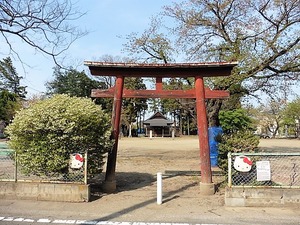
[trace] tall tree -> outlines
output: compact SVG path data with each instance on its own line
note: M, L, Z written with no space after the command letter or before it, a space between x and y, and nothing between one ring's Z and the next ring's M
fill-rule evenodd
M191 122L196 118L193 116L195 107L195 102L194 100L182 99L162 99L161 101L162 107L162 111L164 114L169 113L173 116L175 124L179 125L180 129L180 134L183 130L185 126L186 127L185 131L189 126L190 125L186 124ZM171 90L183 90L190 89L191 87L191 83L189 79L175 78L170 78L172 79L167 79L164 83L164 89ZM189 133L189 130L187 130L187 133Z
M76 40L87 33L82 31L75 26L70 25L70 22L76 20L82 16L83 14L76 10L71 0L64 0L60 1L54 0L2 0L0 3L0 40L7 44L8 49L18 56L18 48L12 40L16 38L44 54L51 56L58 65L57 56L67 49Z
M82 71L80 72L76 70L71 68L68 70L61 69L57 66L54 70L54 80L50 81L46 83L47 93L48 95L59 94L67 94L71 96L80 97L91 97L91 89L102 88L108 88L104 82L97 81L92 79ZM111 101L104 99L97 99L95 103L102 105L103 110L111 110Z
M274 137L278 134L279 130L282 125L283 119L283 113L286 106L286 104L285 100L279 97L277 98L271 98L267 99L266 103L262 104L258 107L257 112L255 116L259 122L258 121L258 126L260 126L263 133L270 134Z
M251 0L242 2L235 0L206 0L204 1L190 1L180 4L176 4L172 7L166 8L166 15L173 17L180 24L177 28L178 44L186 50L188 58L193 60L222 61L239 61L239 65L230 78L220 78L211 80L212 86L216 89L225 89L230 90L232 95L252 93L259 89L266 92L275 91L271 89L279 82L286 77L295 79L299 79L300 66L299 59L300 56L299 47L300 38L299 33L300 13L299 0L281 0L277 1ZM211 112L210 116L212 125L217 122L217 114L223 104L218 100L210 101L210 106Z
M124 131L127 133L125 130L127 130L129 134L127 135L131 136L131 133L132 123L136 122L137 124L137 128L141 128L141 124L142 118L145 112L148 108L147 101L147 99L138 98L134 98L126 99L126 97L123 101L122 106L122 123L124 124L126 128ZM139 78L127 77L124 82L125 89L126 88L132 90L139 90L146 89L146 85L144 83L142 78Z
M20 76L18 76L17 72L14 66L10 57L7 57L0 61L0 90L6 90L10 92L15 94L16 96L21 98L25 98L26 93L26 87L20 85L20 80L23 78Z
M3 91L0 91L0 122L4 121L6 123L4 124L9 124L13 118L16 112L21 106L20 102L17 95L9 92L10 91L5 90L1 90Z
M122 130L123 134L131 136L132 125L135 121L138 129L141 127L141 118L144 114L148 107L147 103L148 99L131 98L125 98L122 102L122 118L121 116ZM143 78L125 77L124 84L125 88L132 90L136 90L147 89ZM108 55L104 55L100 57L100 61L107 62L127 62L129 63L134 61L130 58ZM116 78L109 76L96 76L95 79L105 85L101 88L110 88L114 86Z
M100 87L101 83L95 80L93 80L85 74L84 70L80 72L72 68L68 70L63 70L57 67L56 67L53 74L55 79L46 83L47 93L50 94L69 94L70 96L85 97L89 97L91 94L91 89Z
M173 60L172 57L174 53L174 49L172 46L170 40L165 33L160 33L160 28L162 24L161 20L157 18L153 18L151 21L150 27L147 29L140 35L137 33L132 33L126 37L128 41L124 46L125 48L124 50L130 53L130 55L134 57L134 61L153 62L159 62L168 63Z
M271 94L279 89L277 85L281 83L285 80L295 81L299 81L300 67L300 49L299 45L300 39L300 13L299 0L280 0L276 1L258 0L249 0L245 1L231 0L190 0L177 3L165 8L164 15L174 20L175 27L172 27L175 41L167 46L173 46L177 50L184 50L180 53L186 56L186 60L193 61L238 61L239 63L230 77L220 78L206 79L206 82L212 89L229 90L233 99L235 99L228 108L238 107L241 97L245 95L253 95L259 90ZM210 126L219 125L218 114L223 104L222 100L208 100L209 118L209 122ZM133 38L135 44L139 46L140 52L135 52L139 55L141 51L147 52L143 48L148 44L137 40L143 40L143 36ZM154 37L156 35L163 36L158 32L155 34L150 34ZM167 55L170 48L163 52ZM171 42L172 38L167 39Z
M287 104L287 106L284 111L283 113L284 121L285 124L293 128L297 137L300 138L300 98L298 98L293 101Z

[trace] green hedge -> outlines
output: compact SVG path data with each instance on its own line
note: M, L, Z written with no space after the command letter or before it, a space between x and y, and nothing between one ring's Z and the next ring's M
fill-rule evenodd
M88 172L93 174L102 172L103 159L103 155L111 148L112 144L110 140L111 128L110 119L109 115L105 114L100 107L94 104L90 99L86 98L71 97L67 95L55 95L48 99L39 101L26 109L23 109L17 113L12 123L7 127L6 132L10 139L9 144L10 148L16 150L18 155L18 162L25 174L44 175L50 175L54 173L67 173L70 156L73 153L83 153L88 150L92 156L89 157Z

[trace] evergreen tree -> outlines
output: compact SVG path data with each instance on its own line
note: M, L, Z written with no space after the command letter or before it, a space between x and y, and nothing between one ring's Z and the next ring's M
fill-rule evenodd
M9 92L10 91L4 90L2 91L0 91L0 122L4 120L5 124L9 124L10 122L13 118L17 109L19 109L21 105L20 106L20 102L18 99L17 95Z
M21 98L25 98L26 94L27 94L26 89L26 87L20 85L20 80L24 77L19 76L14 66L10 57L7 57L0 61L0 90L6 90L12 93Z
M145 112L148 108L147 101L147 99L139 98L129 98L127 99L125 98L122 103L122 115L123 131L126 136L127 134L131 136L132 123L136 122L137 126L138 129L143 127L142 126L142 122L143 118L142 118ZM146 89L146 85L143 83L143 79L139 77L137 78L131 77L127 77L126 79L125 77L124 85L126 89L135 90L141 90Z
M46 83L47 93L48 95L59 94L68 94L69 96L80 97L91 97L91 89L103 89L107 88L106 83L91 79L84 71L80 72L72 68L68 70L63 70L57 67L56 67L53 74L55 79ZM102 106L102 109L106 111L111 111L112 107L111 99L95 99L96 103Z

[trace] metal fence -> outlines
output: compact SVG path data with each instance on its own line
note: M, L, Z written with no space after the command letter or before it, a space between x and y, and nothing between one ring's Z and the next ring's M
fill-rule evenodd
M300 188L300 153L228 153L228 186L231 187L267 187L290 188Z
M88 184L87 164L88 166L88 157L87 153L82 154L82 165L80 165L75 168L71 166L71 162L66 172L62 174L60 173L53 173L48 176L38 176L30 174L26 175L22 172L22 168L18 163L18 156L14 151L5 149L0 149L0 181L11 181L40 182L63 183L81 183Z

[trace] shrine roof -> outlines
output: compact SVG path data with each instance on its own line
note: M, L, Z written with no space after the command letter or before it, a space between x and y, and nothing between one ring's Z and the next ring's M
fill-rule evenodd
M174 122L175 121L168 120L162 113L158 112L157 112L154 114L149 118L143 122L144 125L148 125L154 127L169 126L173 124Z
M139 77L188 77L201 76L205 77L220 76L229 76L233 67L237 65L237 62L216 62L194 63L173 63L163 64L155 63L157 64L135 63L106 62L90 61L85 61L84 64L89 67L90 71L92 75L101 76L116 76Z

